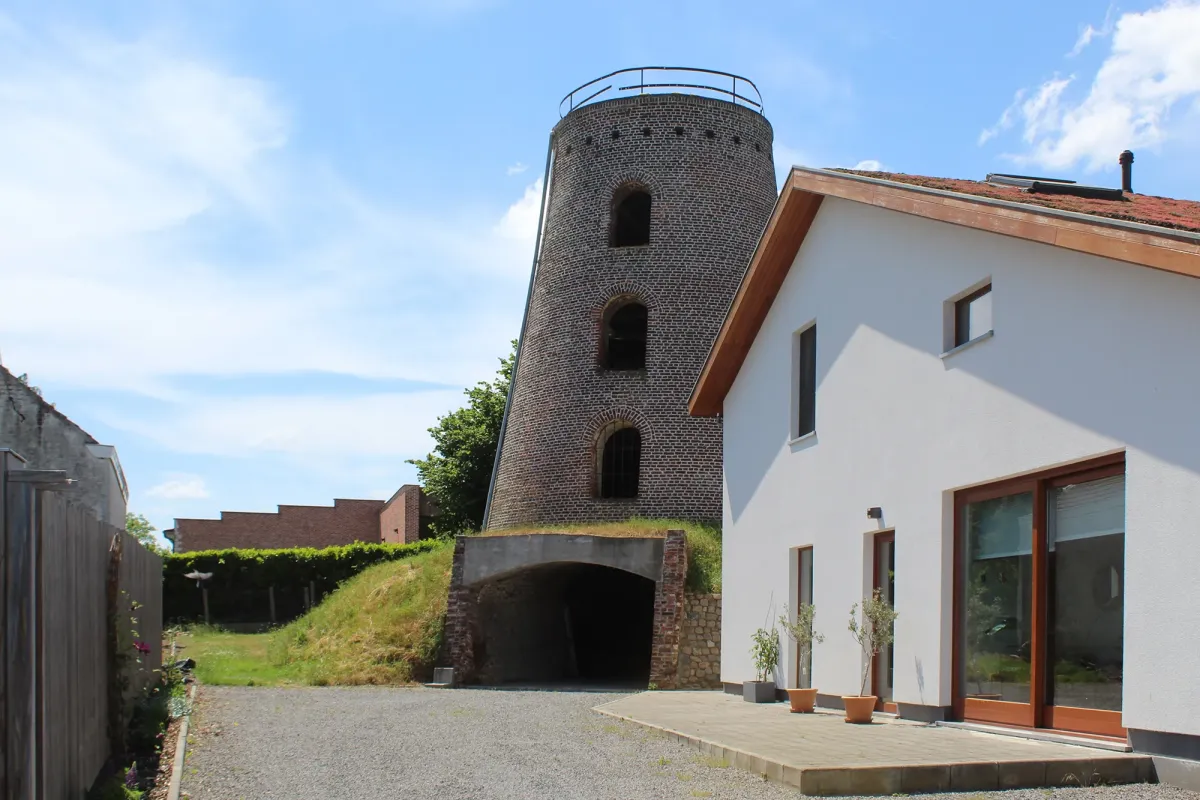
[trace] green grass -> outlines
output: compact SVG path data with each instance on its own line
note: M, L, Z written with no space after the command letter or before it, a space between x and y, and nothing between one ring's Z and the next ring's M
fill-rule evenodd
M213 627L200 625L189 628L177 635L177 643L181 648L179 658L193 658L196 663L195 675L203 683L213 685L248 685L281 686L298 685L304 682L295 666L272 663L269 656L272 633L246 634L225 632Z
M668 519L632 518L623 522L607 523L574 523L550 526L525 526L488 532L476 535L511 535L537 533L581 534L619 538L663 537L668 530L684 529L688 545L689 559L686 586L689 591L700 593L715 593L721 591L721 532L719 527L689 521Z
M319 685L403 684L426 678L440 645L444 626L453 547L449 542L435 550L399 561L375 565L351 579L310 612L271 635L270 657L274 663L298 669L308 683Z
M230 633L208 626L193 626L179 635L180 657L194 658L198 680L211 685L255 685L259 686L405 684L426 678L442 639L453 545L449 543L432 551L398 561L382 563L368 568L349 580L306 615L277 630L259 634Z
M404 684L426 679L442 640L453 546L448 542L431 551L370 567L346 581L308 614L273 632L258 634L237 634L206 626L193 626L178 635L181 656L195 659L198 680L211 685L250 685L263 686ZM506 530L499 534L543 532L574 533L620 537L664 536L668 529L684 529L689 548L688 591L706 593L721 591L721 536L719 528L678 520L632 519L622 523L566 525L548 529L529 528Z

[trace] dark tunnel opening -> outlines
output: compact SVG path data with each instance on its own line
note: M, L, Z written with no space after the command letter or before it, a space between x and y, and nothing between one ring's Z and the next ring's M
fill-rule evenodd
M476 658L479 682L487 684L526 683L645 686L650 671L655 583L648 579L616 568L580 563L558 563L530 568L486 582L478 590L478 629Z

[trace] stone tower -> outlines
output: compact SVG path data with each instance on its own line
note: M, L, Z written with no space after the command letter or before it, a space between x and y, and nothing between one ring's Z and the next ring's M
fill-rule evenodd
M593 81L564 98L561 120L552 132L540 238L485 524L491 530L519 525L648 517L719 520L721 515L721 420L688 417L688 397L776 200L771 126L762 113L761 98L748 79L708 71L649 68L622 71Z

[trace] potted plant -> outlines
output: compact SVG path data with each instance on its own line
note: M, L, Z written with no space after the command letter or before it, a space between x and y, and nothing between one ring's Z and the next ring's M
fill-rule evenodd
M788 607L784 605L784 611L779 620L780 625L791 639L797 644L800 665L805 665L814 643L821 643L824 639L823 635L815 633L813 629L815 605L801 602L797 609L795 622L791 621ZM815 688L800 688L800 676L797 676L798 687L787 689L792 713L810 713L814 711L817 692Z
M861 619L859 613L859 603L855 603L851 610L848 629L861 648L863 661L859 696L843 696L845 711L845 721L851 723L870 723L877 698L873 695L865 695L866 684L873 660L883 647L892 643L894 635L894 622L898 615L892 605L883 598L881 590L876 588L870 597L861 601Z
M770 678L778 662L779 654L779 640L776 632L760 628L752 635L752 646L750 652L759 680L743 682L743 696L745 701L758 703L775 702L775 684Z

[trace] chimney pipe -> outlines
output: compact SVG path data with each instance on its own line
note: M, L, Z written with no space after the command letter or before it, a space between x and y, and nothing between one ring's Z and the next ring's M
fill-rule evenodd
M1132 165L1134 161L1134 156L1133 152L1129 150L1124 150L1119 157L1119 161L1122 171L1122 191L1128 193L1133 193L1131 179Z

